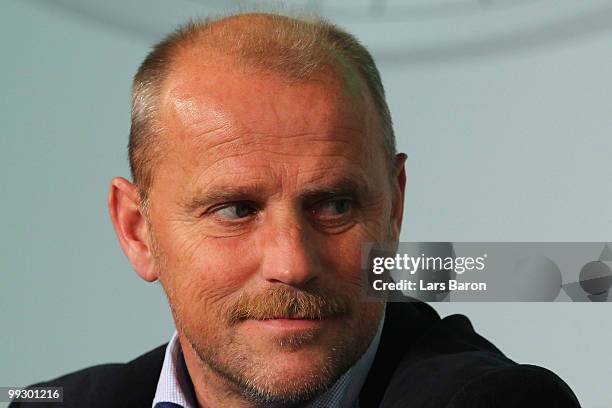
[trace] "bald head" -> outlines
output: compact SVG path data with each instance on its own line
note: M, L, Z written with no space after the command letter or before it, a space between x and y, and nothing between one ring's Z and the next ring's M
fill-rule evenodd
M167 131L160 119L160 102L167 79L187 63L199 62L200 67L218 67L229 63L233 69L246 69L276 74L288 81L308 81L324 75L331 75L343 81L346 90L369 98L376 111L381 137L371 143L381 143L391 175L395 150L395 144L390 115L379 73L369 52L351 35L321 19L301 19L272 14L240 14L219 19L191 22L181 27L156 45L141 65L133 81L132 114L129 147L129 159L133 178L145 200L154 175L153 168L157 157L162 153L163 145L155 139ZM201 75L207 75L204 68Z

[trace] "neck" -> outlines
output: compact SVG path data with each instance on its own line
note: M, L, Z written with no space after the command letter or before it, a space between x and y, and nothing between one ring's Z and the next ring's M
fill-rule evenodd
M246 399L235 384L211 368L200 358L187 339L179 333L179 340L189 376L192 382L197 403L200 408L208 408L224 406L229 406L239 408L256 408L258 405Z

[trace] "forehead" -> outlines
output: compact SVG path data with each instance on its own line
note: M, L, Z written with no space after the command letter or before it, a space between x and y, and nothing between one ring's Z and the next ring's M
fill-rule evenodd
M250 167L292 162L302 169L310 166L311 170L327 168L333 161L335 169L342 166L364 167L378 144L373 122L373 110L368 98L364 98L361 91L347 86L347 81L327 71L306 80L291 80L277 73L240 66L229 60L220 59L207 63L185 58L175 64L162 90L160 116L167 161L178 162L183 170L196 166L202 171L221 169L227 174L238 172ZM309 160L300 160L300 155Z
M277 130L294 130L304 125L307 120L312 122L312 116L318 116L318 123L331 125L335 122L350 122L365 129L369 117L366 113L369 98L363 98L362 86L350 72L340 75L329 67L309 78L293 79L281 73L273 72L239 63L230 56L215 56L213 61L206 61L203 56L193 52L180 56L174 63L162 90L162 114L176 125L183 125L189 130L199 118L205 120L220 119L219 114L224 113L227 121L233 120L234 124L243 126L247 129L263 129L267 126L272 126ZM278 115L261 115L266 109Z

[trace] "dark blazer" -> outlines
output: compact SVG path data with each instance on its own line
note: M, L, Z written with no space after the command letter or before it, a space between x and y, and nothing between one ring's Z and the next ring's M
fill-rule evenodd
M541 367L518 364L505 357L496 347L475 332L468 319L461 315L454 315L441 319L433 309L424 303L391 303L387 305L385 321L377 354L360 395L360 407L409 408L575 408L580 406L570 388L555 374ZM64 407L109 407L150 408L155 392L163 361L166 345L163 345L125 364L105 364L84 369L34 386L60 386L64 388ZM9 407L44 407L41 403L12 403Z

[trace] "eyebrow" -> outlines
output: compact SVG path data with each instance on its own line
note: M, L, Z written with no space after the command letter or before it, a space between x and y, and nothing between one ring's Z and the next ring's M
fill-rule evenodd
M226 186L213 188L205 192L196 194L183 205L187 211L193 211L205 207L214 203L251 200L255 197L261 196L265 194L265 189L260 186L254 185L247 185L245 186Z
M254 184L253 185L237 186L223 186L213 187L208 191L196 194L183 205L187 211L194 211L215 203L245 201L254 201L266 195L268 189L260 185ZM349 196L357 198L367 196L371 191L362 183L358 183L354 179L346 177L329 184L328 186L307 186L301 189L298 194L302 201L311 202L328 198L342 196Z
M328 187L316 187L318 186L307 187L301 190L300 195L304 201L315 201L321 199L340 196L351 196L362 197L368 194L368 189L365 184L359 183L350 178L342 178Z

